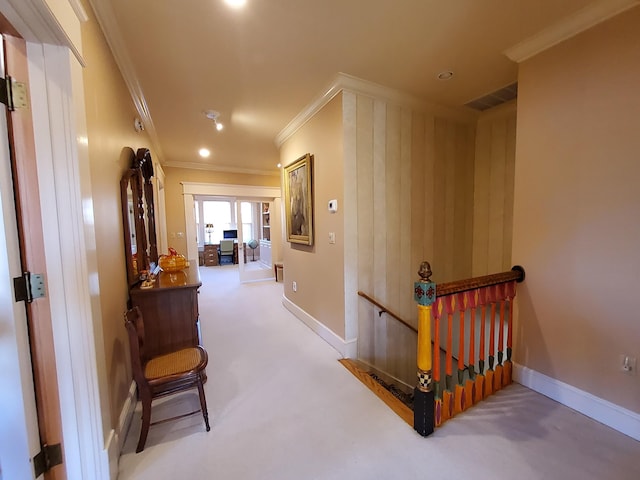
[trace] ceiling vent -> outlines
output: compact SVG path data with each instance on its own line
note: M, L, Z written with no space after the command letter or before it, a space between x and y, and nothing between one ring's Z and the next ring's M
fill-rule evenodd
M483 111L514 99L517 98L517 90L518 84L516 82L489 94L466 103L465 106L481 111Z

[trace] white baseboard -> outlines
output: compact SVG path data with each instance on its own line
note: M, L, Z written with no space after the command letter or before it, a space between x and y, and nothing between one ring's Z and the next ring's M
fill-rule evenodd
M116 434L115 429L111 429L109 432L108 437L105 443L105 449L107 457L106 460L108 464L106 467L109 473L109 479L113 480L117 479L118 473L118 461L119 453L117 449Z
M109 460L110 480L115 480L118 475L118 468L119 458L124 446L125 439L130 427L137 402L137 390L135 382L132 381L126 398L123 404L119 418L117 429L111 430L107 444L107 448Z
M283 293L283 298L282 302L285 308L290 311L293 315L301 321L336 350L345 358L357 358L357 339L345 340L335 333L330 329L305 311L292 302Z
M513 379L517 382L562 404L579 412L636 440L640 441L640 415L582 390L523 366L514 363L513 370Z

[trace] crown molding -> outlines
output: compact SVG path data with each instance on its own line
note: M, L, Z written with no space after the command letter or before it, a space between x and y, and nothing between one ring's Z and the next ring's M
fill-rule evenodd
M154 151L158 156L160 162L164 157L157 133L150 114L148 106L141 87L138 81L134 66L128 54L117 23L116 18L110 3L100 0L89 0L107 42L129 92L137 112L141 119L145 130L149 136Z
M631 8L640 4L640 0L599 0L587 6L557 23L546 28L529 38L511 47L503 52L508 58L518 63L522 62L570 38Z
M215 171L219 172L243 174L258 175L280 177L280 170L274 172L269 170L251 169L240 168L228 166L224 166L205 164L194 162L165 162L161 165L165 168L182 168L194 170Z
M80 22L83 23L88 21L88 16L85 9L84 8L81 3L80 0L68 0L68 1L70 5L77 17Z
M3 14L12 25L26 41L30 42L64 46L69 48L81 66L85 67L86 63L81 52L80 45L76 45L65 29L71 26L66 22L61 23L56 14L44 0L0 0L0 5ZM66 7L73 8L74 13L81 22L82 7L77 11L72 2L78 0L71 0L67 4L61 3L57 5L56 13L64 15ZM74 37L78 42L80 37Z
M442 106L382 85L339 72L329 86L310 103L284 127L274 140L278 148L337 95L346 91L382 100L394 104L411 108L417 111L427 111L442 115L447 117L464 121L470 121L477 118L477 113L463 109Z

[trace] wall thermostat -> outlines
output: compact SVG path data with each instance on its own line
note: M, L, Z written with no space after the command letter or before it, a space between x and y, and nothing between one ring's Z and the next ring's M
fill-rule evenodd
M334 213L336 213L338 208L338 203L336 199L335 199L328 201L328 208L329 212Z

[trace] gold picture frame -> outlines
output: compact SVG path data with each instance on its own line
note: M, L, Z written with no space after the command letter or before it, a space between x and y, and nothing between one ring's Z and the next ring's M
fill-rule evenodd
M286 226L287 240L288 242L313 246L313 155L308 153L284 168L284 185Z

